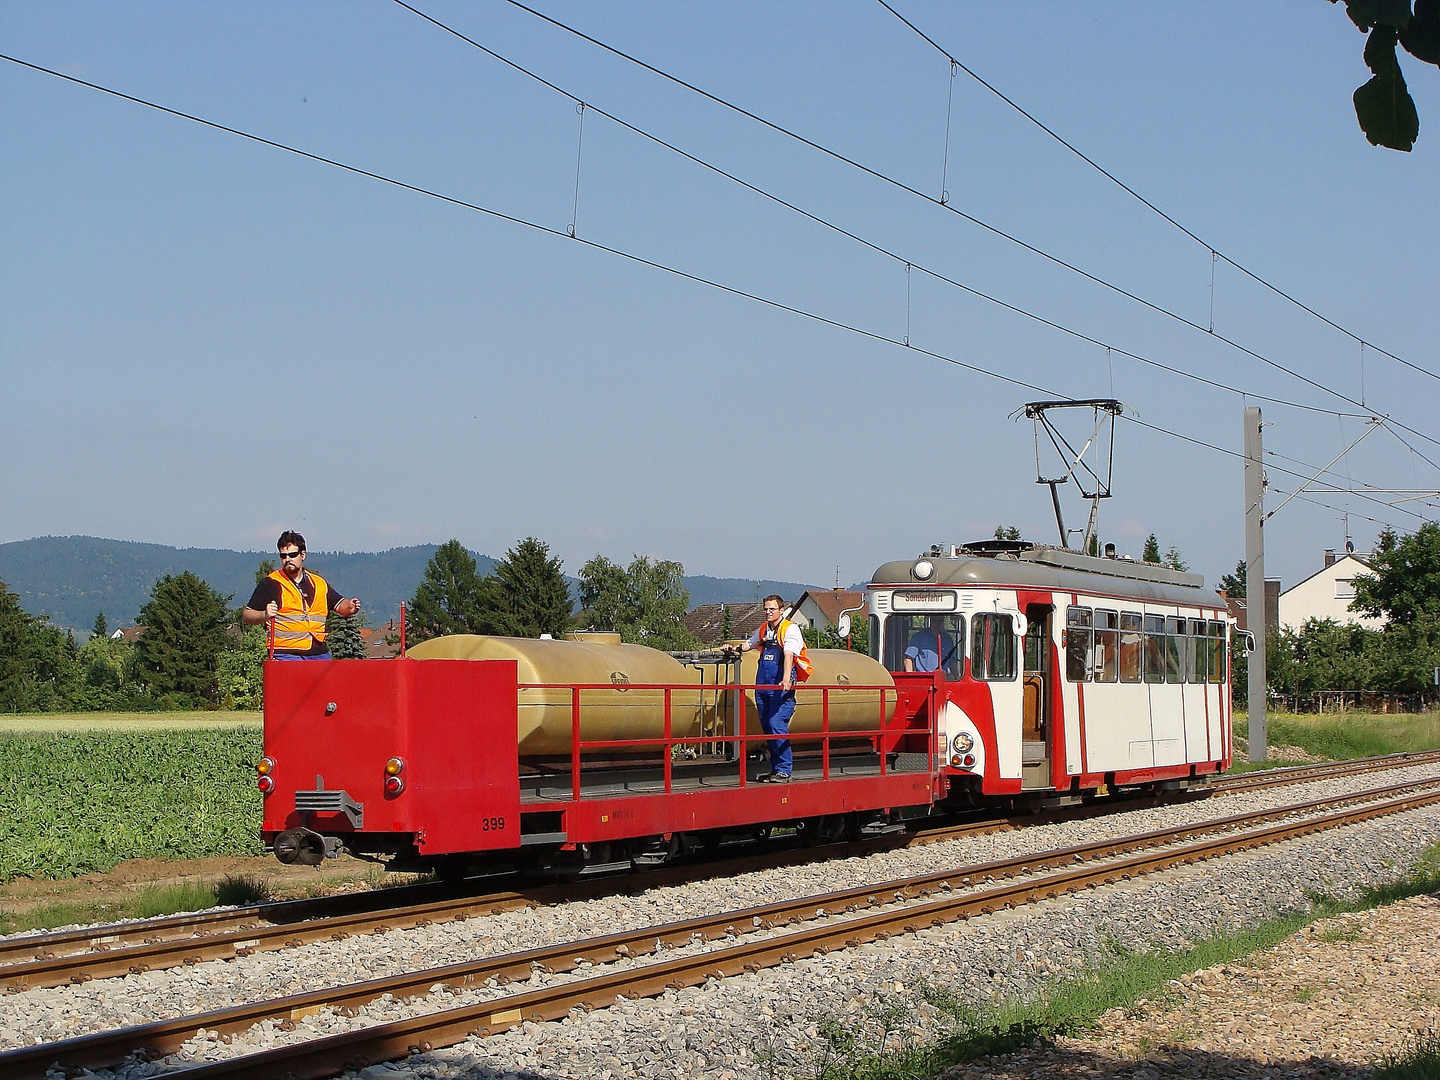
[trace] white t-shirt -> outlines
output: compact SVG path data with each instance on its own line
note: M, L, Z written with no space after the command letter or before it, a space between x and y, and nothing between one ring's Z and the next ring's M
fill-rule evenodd
M792 622L787 627L782 643L783 651L797 657L805 647L802 632L796 624ZM748 638L748 644L753 648L758 648L761 643L761 633L770 629L767 621Z

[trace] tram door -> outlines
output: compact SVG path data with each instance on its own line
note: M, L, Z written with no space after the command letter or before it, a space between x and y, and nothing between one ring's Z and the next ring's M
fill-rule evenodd
M1053 699L1050 644L1053 607L1049 605L1029 605L1026 610L1027 629L1024 646L1023 708L1022 715L1022 788L1047 788L1053 785L1051 766L1051 742L1053 726Z

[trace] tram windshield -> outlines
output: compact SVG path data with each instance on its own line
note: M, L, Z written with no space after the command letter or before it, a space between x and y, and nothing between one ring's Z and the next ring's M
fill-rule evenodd
M890 615L885 624L884 663L888 670L929 672L942 668L947 679L958 680L963 676L964 615Z

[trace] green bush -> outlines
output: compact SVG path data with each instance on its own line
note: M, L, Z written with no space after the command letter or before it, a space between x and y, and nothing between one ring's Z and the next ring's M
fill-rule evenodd
M260 730L230 726L207 730L171 730L155 732L0 732L0 758L8 765L0 783L0 882L17 876L63 877L109 869L125 859L152 857L192 858L260 854L261 797L254 784L254 762L263 754Z

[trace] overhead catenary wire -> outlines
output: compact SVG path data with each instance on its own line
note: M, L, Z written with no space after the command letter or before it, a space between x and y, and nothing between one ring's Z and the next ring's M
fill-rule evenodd
M0 52L0 60L252 142L416 194L557 238L562 239L701 285L879 343L892 345L1007 384L1046 396L1068 398L1064 393L931 350L906 344L902 340L835 319L630 252L544 224L408 182L209 119ZM1244 459L1242 453L1129 416L1122 417L1142 428L1234 458ZM1305 481L1307 475L1277 466L1276 471ZM1417 512L1382 505L1429 521Z
M1315 310L1291 294L1217 249L1120 179L963 63L885 0L876 1L950 62L953 72L957 69L963 71L972 79L1097 172L1209 252L1213 259L1220 259L1261 286L1304 311L1338 332L1361 345L1363 370L1363 348L1368 345L1372 349L1419 373L1440 380L1439 374L1374 344Z
M1220 390L1281 406L1332 416L1336 410L1257 393L1211 379L1123 348L1062 324L964 283L854 232L735 174L591 102L584 102L574 93L403 0L393 0L396 4L517 72L631 132L751 192L902 265L907 276L907 340L909 335L909 275L915 270L961 291L1107 352L1107 358L1114 352L1147 366ZM1369 414L1355 413L1354 418L1367 418Z
M1148 300L962 210L951 203L942 201L890 175L828 147L666 71L518 0L505 0L512 6L716 104L910 195L942 208L1000 238L1156 313L1197 331L1320 391L1362 409L1361 402L1298 371L1174 311ZM393 0L399 5L459 36L463 36L402 0ZM1393 421L1420 438L1440 447L1440 440L1398 421Z

